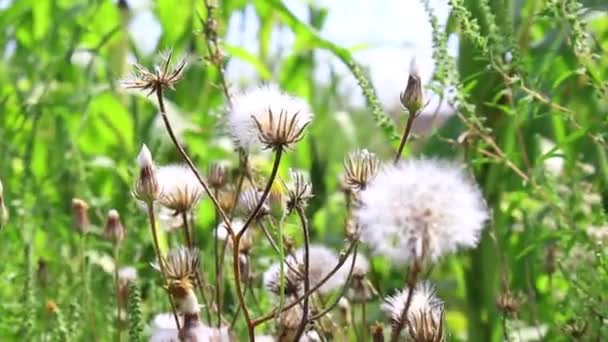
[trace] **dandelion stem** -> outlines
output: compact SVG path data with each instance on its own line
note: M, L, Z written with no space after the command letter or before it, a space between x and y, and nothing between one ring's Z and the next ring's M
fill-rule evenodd
M308 225L308 221L302 208L298 206L296 209L298 215L300 219L303 232L304 240L304 292L307 293L310 289L310 264L309 260L310 252L310 239ZM302 319L295 336L294 340L298 341L304 332L306 325L308 321L309 301L309 296L304 298L303 309L303 314Z
M414 121L418 115L418 113L409 113L407 122L401 139L400 144L395 156L394 162L397 163L401 157L401 155L406 144L408 138L411 132L411 131Z
M216 229L214 239L214 251L215 273L215 295L217 319L217 325L218 329L221 325L222 317L222 305L221 301L222 299L221 286L222 282L221 271L221 267L220 265L223 260L223 257L220 261L219 246L219 236L218 232L219 228L219 215L216 209L216 216L215 225ZM217 190L214 190L214 195L218 196L217 195ZM211 321L209 323L211 326ZM223 249L222 252L223 255Z
M163 280L164 285L168 284L168 279L163 259L162 258L160 248L158 241L157 230L153 204L151 201L147 203L147 209L153 241L155 251ZM181 329L177 313L174 302L170 294L168 293L169 300L171 304L172 310L178 332Z
M399 319L396 325L394 325L391 335L391 342L397 342L400 334L404 327L407 320L407 316L409 309L411 305L413 294L416 284L418 276L422 269L421 268L420 263L417 259L413 264L408 273L408 293L404 307L402 311Z
M362 337L362 341L366 341L367 329L366 307L366 302L365 301L361 303L361 326L362 328L361 333Z
M234 234L233 233L230 222L230 220L219 204L218 199L214 196L209 187L194 164L177 139L166 113L161 86L156 91L157 98L162 119L170 138L180 154L195 175L197 179L213 203L225 224L230 235Z

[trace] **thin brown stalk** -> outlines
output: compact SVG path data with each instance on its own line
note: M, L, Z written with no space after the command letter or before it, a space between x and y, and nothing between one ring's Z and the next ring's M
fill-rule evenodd
M160 247L158 241L156 222L154 212L154 208L152 203L147 203L147 209L150 226L151 231L153 239L153 243L159 266L163 280L164 286L168 283L167 279L168 279L164 263L161 254ZM172 312L179 332L180 329L180 325L175 305L171 296L169 293L167 293L172 307Z
M332 277L340 268L346 261L348 257L353 251L357 247L358 240L353 240L349 246L345 254L341 256L340 260L336 266L318 283L300 297L293 301L281 307L276 307L269 313L259 318L254 320L253 323L256 326L265 322L275 317L279 313L284 312L288 310L302 302L305 298L309 296L316 291Z
M297 206L296 211L299 217L301 223L304 239L304 284L304 292L307 293L310 289L310 264L309 260L310 252L310 239L308 225L308 221L305 215L304 211L301 207ZM308 322L309 300L309 296L304 298L302 319L294 338L297 342L304 332L306 326Z
M408 294L406 300L405 305L402 311L399 319L397 323L393 328L391 334L391 342L396 342L399 340L399 336L404 327L407 320L407 315L410 308L414 290L416 285L418 276L422 269L418 260L415 260L413 264L408 273Z
M355 245L353 252L353 256L352 261L346 281L339 294L329 306L312 317L307 321L311 322L320 318L335 308L338 304L340 300L345 294L349 286L356 260L357 254L358 245Z
M274 251L278 253L279 254L281 253L279 247L266 226L261 220L259 224L266 238L269 242ZM285 258L285 263L289 269L293 272L300 275L300 271L286 259Z
M233 235L233 233L229 217L228 217L219 204L218 200L211 191L208 185L184 149L179 142L174 132L171 124L167 116L163 98L162 87L159 87L156 92L160 112L166 129L173 143L182 157L190 168L210 199L211 199L215 207L225 224L230 235Z
M367 328L366 308L366 302L362 302L361 305L361 323L362 331L361 333L362 337L362 341L366 341L367 330L368 326Z
M394 159L394 163L397 163L401 157L401 155L405 146L412 129L414 121L416 118L418 114L416 113L409 113L406 125L400 143L399 147L397 151Z

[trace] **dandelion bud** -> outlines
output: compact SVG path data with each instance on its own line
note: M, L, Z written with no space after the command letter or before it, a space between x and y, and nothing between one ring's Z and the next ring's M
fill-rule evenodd
M417 115L419 111L424 104L420 74L415 59L412 59L410 66L410 73L407 84L406 89L401 93L400 97L401 103L405 109L407 109L410 115Z
M374 153L372 153L365 149L359 150L349 153L344 162L344 181L348 187L352 190L358 191L366 188L367 185L379 170L380 162Z
M150 151L144 143L138 157L138 163L140 170L139 177L135 185L134 194L136 198L148 204L150 204L158 199L161 194L161 189L155 171Z
M286 206L287 202L285 194L286 190L284 184L278 181L274 181L272 185L268 195L267 202L270 209L270 215L274 217L279 219L283 216L286 211Z
M104 229L104 233L105 237L113 241L117 244L120 244L123 240L125 236L125 230L120 219L119 213L115 209L111 209L108 213Z
M73 214L74 226L77 231L82 234L86 234L88 232L90 223L87 210L88 210L88 205L83 199L74 198L72 201L72 208Z
M1 180L0 181L0 230L5 226L7 222L9 217L9 214L4 202L3 187Z
M207 181L209 185L212 189L218 190L224 187L228 180L228 168L225 164L217 163L212 163L209 168L207 174Z

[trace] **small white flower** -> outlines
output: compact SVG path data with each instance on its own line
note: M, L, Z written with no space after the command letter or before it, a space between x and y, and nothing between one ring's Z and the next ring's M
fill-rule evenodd
M267 148L286 148L300 140L303 136L303 130L311 121L313 115L308 106L303 100L286 94L280 91L276 86L268 85L251 90L235 97L232 108L228 115L228 126L239 146L247 150L251 150L260 146L260 142Z
M118 272L118 277L120 282L122 283L126 283L134 281L137 279L137 271L134 267L130 266L125 266L127 267L121 267Z
M471 178L466 175L463 168L452 163L428 159L408 159L396 165L385 166L360 195L360 206L355 212L355 217L361 228L361 238L375 253L390 258L393 262L402 264L422 259L435 261L443 255L453 252L461 248L476 246L485 222L489 216L481 191Z
M151 153L150 151L145 144L143 144L139 154L138 155L137 159L139 167L142 168L152 167L153 165Z
M156 176L162 191L162 194L159 200L162 205L178 213L187 212L196 204L203 194L203 188L193 172L187 165L169 165L158 168L156 172Z

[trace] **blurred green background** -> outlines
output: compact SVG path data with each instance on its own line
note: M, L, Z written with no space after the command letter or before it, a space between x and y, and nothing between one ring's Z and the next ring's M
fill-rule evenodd
M282 163L281 174L286 177L289 166L309 171L316 196L306 212L311 220L313 241L340 249L343 245L344 198L338 187L344 154L358 147L368 148L388 161L392 155L407 116L395 101L405 85L410 56L421 55L426 92L431 101L418 123L405 155L437 156L467 163L481 185L493 215L478 249L443 259L429 274L445 303L449 340L500 341L507 325L511 340L532 340L540 331L546 340L602 340L608 336L608 269L606 235L593 235L606 225L608 170L606 133L608 105L608 6L604 1L540 0L462 0L425 2L361 1L350 5L378 10L344 21L349 5L313 1L219 0L216 19L222 47L232 92L269 81L308 100L316 116L307 137ZM158 164L181 161L159 120L155 98L121 89L117 81L130 72L133 61L150 67L158 61L159 52L169 49L189 56L190 63L183 80L166 95L169 115L194 160L203 172L212 161L228 161L235 167L239 162L221 119L226 109L217 67L210 62L203 26L207 16L203 1L16 0L0 2L0 131L0 175L10 219L0 232L0 340L54 340L57 321L46 305L50 299L62 310L73 340L110 340L113 323L112 245L100 236L106 213L116 207L128 232L122 251L122 262L138 268L145 320L168 308L149 263L155 259L145 217L130 194L136 171L135 158L143 142L149 146ZM94 229L86 239L87 277L81 277L80 236L72 228L71 201L75 197L87 200ZM205 200L197 212L195 232L203 252L203 266L213 269L211 249L215 217L211 203ZM387 260L373 258L373 282L383 297L402 287L406 270L391 266ZM362 28L372 36L392 38L385 46L407 47L388 59L374 58L387 52L363 35L359 42L340 41L340 32L322 30L327 25ZM505 321L496 306L497 297L509 291L520 303L517 313ZM406 13L397 19L391 6L420 11L418 22L408 27ZM252 156L255 171L267 176L270 167L268 155ZM370 307L368 322L385 321L376 300ZM231 312L238 305L227 290L226 311ZM378 25L384 15L401 26ZM144 46L141 41L156 34L159 41ZM177 239L166 233L162 239L167 246ZM411 44L417 30L427 33ZM237 324L237 334L246 336L242 324ZM272 305L263 297L261 305L268 310ZM272 331L272 325L264 325L259 332ZM262 274L264 261L253 271ZM420 43L430 48L419 52Z

